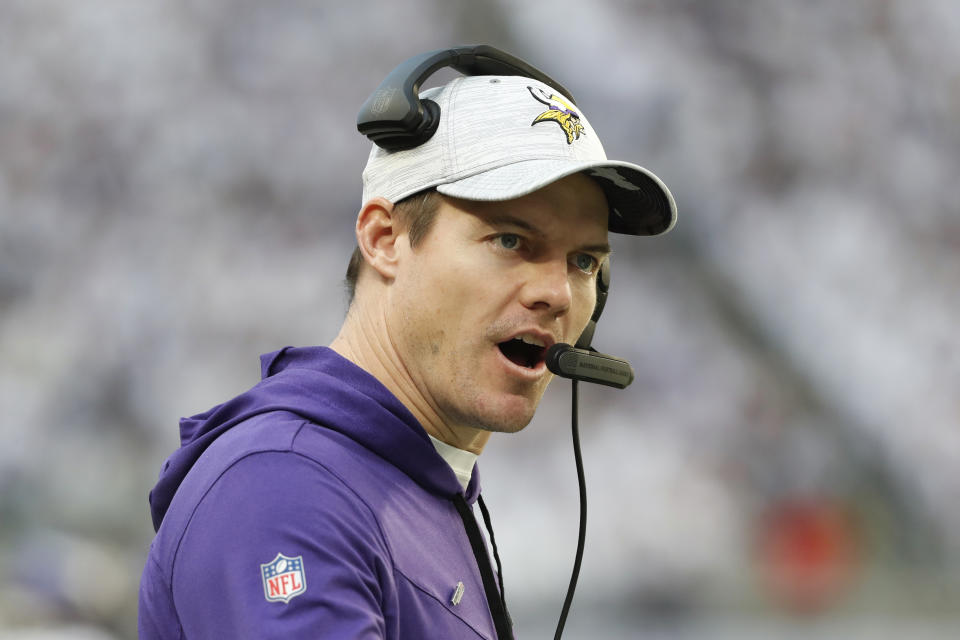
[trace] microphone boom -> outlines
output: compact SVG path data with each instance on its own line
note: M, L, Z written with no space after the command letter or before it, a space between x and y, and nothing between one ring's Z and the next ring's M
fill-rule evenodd
M555 374L565 378L604 385L621 389L625 388L633 381L634 373L631 366L626 360L591 350L577 348L565 343L557 343L548 348L545 359L548 369Z

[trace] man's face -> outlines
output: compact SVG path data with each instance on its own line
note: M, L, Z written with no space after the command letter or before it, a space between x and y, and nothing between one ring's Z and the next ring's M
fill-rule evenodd
M396 278L389 290L390 339L417 392L418 412L437 418L449 428L470 427L489 431L516 432L528 424L552 375L544 364L545 349L555 342L574 343L588 322L595 303L595 280L599 263L608 255L607 232L608 207L602 191L590 178L577 173L520 199L500 202L480 202L443 198L431 231L415 250L402 238L399 244L400 259Z

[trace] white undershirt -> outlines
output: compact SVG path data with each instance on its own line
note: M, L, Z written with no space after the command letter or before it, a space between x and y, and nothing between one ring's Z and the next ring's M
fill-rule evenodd
M454 472L463 488L466 489L471 479L474 466L477 460L478 455L471 452L454 447L435 438L428 435L435 448L440 455L448 464Z

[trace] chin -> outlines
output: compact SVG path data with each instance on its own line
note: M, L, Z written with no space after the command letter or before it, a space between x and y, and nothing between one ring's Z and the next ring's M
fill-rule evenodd
M486 403L473 412L472 419L476 427L487 431L501 433L515 433L520 431L528 425L532 420L539 401L526 398L511 397L505 401Z
M533 417L522 421L509 423L501 422L493 424L485 425L482 427L484 430L496 433L516 433L524 429L530 422Z
M443 399L446 411L441 411L451 423L491 432L510 433L519 432L531 422L547 385L546 378L533 384L521 384L488 378L484 376L452 375L455 385L445 385L447 393Z

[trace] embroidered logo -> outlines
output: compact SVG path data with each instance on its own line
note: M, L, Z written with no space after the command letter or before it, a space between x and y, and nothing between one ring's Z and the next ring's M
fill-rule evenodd
M279 553L271 562L260 565L261 575L266 600L273 602L277 601L288 603L292 598L305 592L306 587L304 569L302 556L288 557Z
M555 122L559 125L566 135L568 145L572 144L575 139L579 139L580 135L586 131L581 123L581 115L573 110L572 106L555 94L548 95L541 89L527 86L533 98L548 106L547 110L537 116L531 124L532 127L538 123L550 121Z

